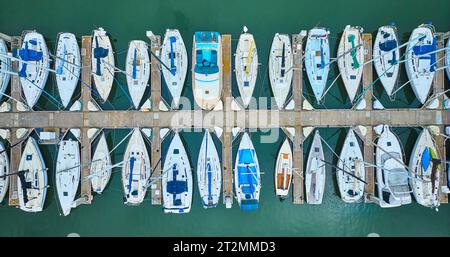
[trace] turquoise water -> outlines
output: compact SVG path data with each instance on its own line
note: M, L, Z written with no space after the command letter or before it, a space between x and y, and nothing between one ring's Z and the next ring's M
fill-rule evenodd
M156 34L163 35L166 28L180 29L190 57L193 32L203 30L216 30L223 34L232 34L234 50L243 24L247 26L254 35L258 49L260 66L254 97L271 96L267 72L268 52L275 32L294 34L317 25L328 27L331 31L331 52L335 55L339 38L346 24L363 26L366 32L375 33L378 27L393 21L397 24L402 42L407 40L412 29L421 23L432 21L438 31L450 31L450 2L443 0L425 4L421 1L372 1L350 0L344 4L340 1L295 1L279 0L275 2L266 0L252 1L179 0L126 2L122 1L47 1L40 3L26 0L18 2L4 2L0 11L0 31L7 34L18 35L25 29L35 29L44 35L50 50L54 51L57 32L65 31L73 32L79 37L90 34L95 26L102 26L110 33L118 67L124 67L128 42L133 39L147 40L144 31L151 30ZM294 205L288 200L281 202L275 197L273 171L276 154L284 138L280 136L276 143L262 144L260 138L276 130L252 132L252 139L255 145L263 173L260 209L253 212L241 212L236 202L231 210L220 205L215 209L205 210L201 207L199 194L195 186L192 212L187 215L164 215L160 206L151 206L148 198L140 207L128 207L123 204L120 170L115 171L107 188L103 194L95 197L92 206L78 206L68 217L59 216L53 186L49 189L45 209L42 213L30 214L4 204L0 207L0 236L64 236L74 231L82 236L135 236L139 235L160 236L303 236L365 236L373 231L383 236L420 235L450 236L450 207L444 204L437 212L414 204L392 209L384 209L372 204L344 204L339 198L333 170L328 169L324 202L321 206ZM383 92L381 85L375 84L375 94L386 106L403 108L419 106L409 86L397 93L397 101L391 103ZM315 106L322 108L350 108L343 84L339 82L326 97L325 106ZM200 132L185 132L182 136L194 170L202 136ZM129 109L131 105L116 83L108 103L103 105L103 109ZM319 130L329 145L338 151L345 137L345 129L324 128ZM397 128L393 131L399 135L408 157L418 133L414 128ZM52 186L56 145L40 146L50 171L49 177ZM109 146L115 145L128 133L128 129L106 130ZM50 101L44 97L39 100L38 109L57 109ZM189 72L183 94L192 100L191 77ZM51 75L45 89L57 97L54 79ZM125 149L123 145L113 153L113 162L120 162ZM303 91L308 100L312 100L312 92L305 80ZM125 76L117 75L118 82L126 87ZM326 158L332 159L333 155L329 149L325 149ZM233 77L233 96L238 95L235 81ZM407 80L403 69L399 85ZM311 138L304 143L306 157ZM163 145L163 153L168 146L167 139ZM168 97L167 91L163 86L163 96ZM237 140L233 145L234 154L238 144ZM332 73L337 75L337 67L333 67Z

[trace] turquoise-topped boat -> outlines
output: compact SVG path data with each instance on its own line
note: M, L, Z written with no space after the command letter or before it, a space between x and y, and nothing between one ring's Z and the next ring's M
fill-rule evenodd
M194 49L193 54L193 66L192 83L195 101L202 109L209 110L213 109L217 105L220 100L222 88L222 52L221 37L218 32L195 32L193 40Z
M248 134L244 133L240 143L236 159L234 175L235 175L235 191L238 202L240 206L241 210L254 210L258 208L261 185L260 180L260 171L259 164L255 149Z

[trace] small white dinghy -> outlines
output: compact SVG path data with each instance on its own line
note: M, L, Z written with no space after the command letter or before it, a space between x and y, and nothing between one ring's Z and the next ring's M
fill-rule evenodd
M424 104L430 91L435 72L437 59L436 59L437 41L435 35L435 31L434 26L427 24L423 24L413 30L413 31L410 37L406 51L405 61L405 68L412 88L416 96L421 103Z
M10 173L9 159L3 143L1 141L0 143L0 193L0 203L2 202L8 190L9 182L9 178L8 174Z
M197 178L200 195L202 200L202 204L204 208L213 208L217 206L219 199L221 191L222 175L221 165L217 150L214 143L210 133L207 129L204 135L200 149L199 154L197 165Z
M356 27L347 25L344 31L339 44L337 54L339 71L345 86L347 92L351 102L353 102L357 92L358 91L362 76L364 59L364 51L362 38L361 34L364 30L360 27Z
M126 76L128 88L132 99L133 104L135 109L139 109L140 104L148 83L150 75L150 61L147 44L141 40L132 40L129 44L129 46L126 58Z
M69 140L63 140L59 143L59 147L56 164L55 179L56 188L58 197L63 216L69 215L78 189L80 178L80 172L81 168L80 163L80 158L79 145L77 141Z
M324 156L322 144L320 135L318 130L316 131L314 137L309 153L308 157L306 170L305 174L305 178L306 198L308 204L321 204L325 188L326 179L326 165L324 161Z
M181 35L177 29L168 29L166 31L162 46L161 55L161 61L169 67L170 71L163 67L162 66L162 71L163 77L171 95L173 99L173 105L171 106L175 109L178 109L181 94L183 90L188 68L188 59L186 47L183 40Z
M114 55L111 43L106 31L102 28L98 28L93 31L92 46L92 59L91 64L93 77L95 86L98 93L101 99L101 101L105 102L109 95L114 81L115 63L114 59Z
M223 80L222 76L223 72L222 51L222 46L221 35L217 32L195 32L193 43L194 47L192 55L193 63L192 83L194 99L197 105L204 110L211 110L219 103L222 92L222 88Z
M439 196L440 192L440 177L442 170L442 163L441 165L439 154L436 148L429 130L425 128L418 137L411 154L409 166L410 176L410 183L415 199L421 206L437 208L440 204Z
M275 173L275 191L280 200L283 200L288 197L288 195L292 179L293 167L292 150L288 139L285 139L281 147L278 152L275 170L274 175Z
M143 138L139 128L134 128L132 135L129 141L123 158L122 175L122 180L125 196L125 204L132 205L139 205L144 199L147 189L147 185L151 172L151 165L148 152Z
M59 33L58 36L58 41L57 45L55 62L56 80L59 93L63 106L67 108L77 85L79 80L81 69L81 61L80 50L75 35L71 33Z
M384 88L387 94L391 97L394 88L397 82L399 74L399 69L400 49L397 48L399 43L398 39L397 28L392 25L387 26L383 26L379 28L374 42L373 51L373 55L374 65L375 69Z
M164 169L162 176L163 200L163 205L164 213L186 213L190 212L192 202L193 188L193 181L191 168L189 160L183 144L177 131L175 134L171 142L165 158L163 169Z
M364 191L365 170L361 148L354 132L352 128L350 128L347 135L340 154L337 167L338 167L336 172L338 185L342 200L347 203L352 203L360 201L363 197Z
M292 69L293 67L293 57L289 35L276 33L273 40L269 56L269 75L272 91L274 95L275 101L279 110L283 109L288 95L291 88L291 84L293 75Z
M234 179L236 197L242 211L243 210L256 210L259 205L259 199L261 187L260 171L259 164L255 149L249 136L246 132L242 136L235 162Z
M256 46L255 41L253 35L247 32L247 28L244 26L244 32L240 35L235 55L235 70L237 83L240 94L244 107L247 108L250 102L255 86L257 78L258 68L258 55Z
M34 138L30 137L27 142L20 161L19 168L19 172L17 182L18 194L20 209L29 212L39 212L43 210L47 189L48 185L47 174L47 169L37 143Z
M7 88L10 80L11 66L11 62L10 58L7 57L8 51L7 45L3 39L0 39L0 100L2 99Z
M378 139L376 150L376 177L379 201L379 205L384 208L391 207L397 207L402 205L411 204L411 192L408 180L408 172L403 161L403 151L397 136L391 132L388 125L384 125L383 130Z
M100 137L98 142L92 159L90 173L90 177L92 188L92 190L98 194L102 193L109 181L111 176L112 168L111 158L105 135L104 133L101 133Z
M45 41L42 35L34 31L32 32L27 32L24 37L21 49L18 50L18 55L21 60L19 63L19 73L20 80L27 104L31 108L36 104L46 84L48 76L50 63L48 51Z
M309 31L305 50L305 67L308 77L310 83L313 91L316 98L319 103L322 101L323 94L325 89L328 77L329 71L330 56L329 41L329 30L324 28L320 28L316 27Z

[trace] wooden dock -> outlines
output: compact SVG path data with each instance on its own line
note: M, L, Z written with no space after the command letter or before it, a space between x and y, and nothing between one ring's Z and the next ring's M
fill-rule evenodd
M159 114L155 112L159 109L159 105L161 101L161 65L158 61L156 57L152 55L151 58L151 96L152 110L154 113L152 118L155 124L159 124ZM161 156L160 126L153 126L152 129L152 143L151 147L152 167L155 169L153 173L152 178L159 178L161 175L161 170L162 164L160 160ZM162 205L162 185L160 179L156 179L153 183L151 187L151 205ZM158 35L153 38L151 45L151 50L155 55L160 56L161 46L161 37ZM156 164L159 162L158 167Z
M223 115L223 122L224 126L222 126L223 130L222 137L222 171L223 193L223 202L227 208L231 208L233 203L233 174L232 151L232 127L228 126L227 119L231 119L232 116L227 115ZM232 93L232 87L231 50L231 35L222 35L223 75L223 89L222 96L223 108L226 114L233 113L231 109Z
M293 204L302 204L305 202L304 197L304 183L303 152L303 133L301 124L295 126L295 132L293 146L293 180L292 184ZM293 97L295 105L294 110L294 117L298 117L302 110L302 104L303 100L302 91L302 77L303 73L302 69L303 59L303 36L297 34L292 36L293 60L293 80L292 84L293 90Z

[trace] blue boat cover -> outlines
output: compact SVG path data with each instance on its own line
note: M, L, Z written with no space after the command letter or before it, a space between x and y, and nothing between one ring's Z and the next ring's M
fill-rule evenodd
M425 171L427 170L429 166L431 161L431 157L430 152L428 147L426 147L423 152L422 154L421 163L424 170Z
M258 205L258 200L254 199L250 199L252 200L242 200L241 203L241 207L240 205L241 210L255 210L257 209L259 204Z
M170 51L169 56L171 63L171 68L170 70L172 75L175 75L177 69L175 65L175 54L173 48L173 44L176 43L176 37L172 36L170 38Z
M94 51L94 58L97 59L96 71L96 75L101 76L100 63L100 59L103 58L107 57L109 52L109 49L104 48L100 47L98 41L98 37L95 37L96 46L93 51Z
M218 57L217 56L217 49L212 49L205 47L205 48L196 50L196 64L194 70L195 73L204 74L213 74L219 72L219 68L217 64ZM195 39L196 43L211 43L211 47L218 43L219 33L217 32L195 32Z
M65 62L65 58L67 54L66 45L64 45L63 52L63 54L60 60L61 61L59 66L58 66L56 70L56 74L61 75L63 71L63 69Z
M174 206L178 206L182 205L182 203L181 199L177 199L177 195L188 191L187 181L178 181L176 178L179 172L177 168L176 163L173 167L172 180L167 182L166 189L166 191L170 194L172 194L173 200L173 204Z
M34 40L30 40L26 42L25 43L25 48L21 49L19 49L18 54L21 60L26 61L38 61L42 60L43 56L43 52L34 50L28 49L28 44L30 41L30 44L36 45L36 41ZM22 63L22 67L18 74L19 74L19 77L27 77L26 71L27 67L27 63Z
M413 51L415 55L419 55L419 59L430 59L430 65L431 63L430 70L432 72L434 72L436 68L436 58L437 42L437 37L432 38L434 39L432 44L422 45L417 45L413 47ZM427 56L428 53L432 53L431 54Z
M396 48L397 48L397 40L393 39L389 40L384 41L386 42L380 42L379 45L380 50L387 52L392 50Z
M239 164L247 164L247 166L238 166L237 170L238 174L238 184L241 188L242 191L245 195L245 199L249 199L253 198L253 194L255 191L255 186L258 184L256 166L248 166L254 164L254 158L253 160L254 150L252 149L243 149L238 151Z
M132 178L134 170L134 165L136 158L133 156L131 156L129 162L130 160L130 171L128 185L128 193L130 193L131 189L132 182Z
M137 49L134 49L133 63L132 72L132 78L135 79L136 79L137 75Z

